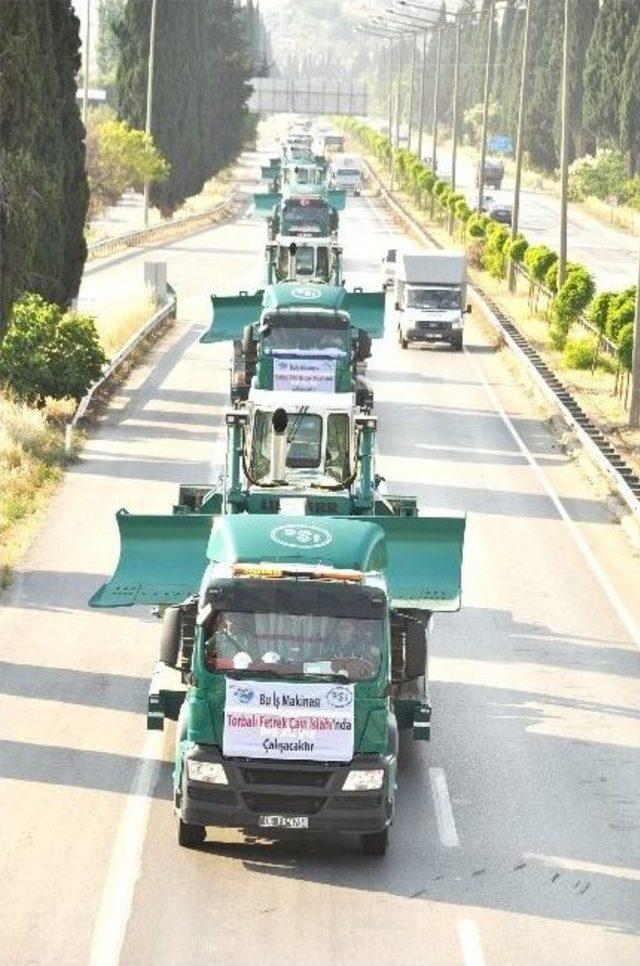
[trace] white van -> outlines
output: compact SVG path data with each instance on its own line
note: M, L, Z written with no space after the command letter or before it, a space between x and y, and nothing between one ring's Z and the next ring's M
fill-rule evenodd
M394 291L394 306L398 338L403 349L411 342L448 342L457 352L463 349L464 316L470 311L470 306L466 305L466 260L464 251L446 250L430 250L418 253L397 252Z

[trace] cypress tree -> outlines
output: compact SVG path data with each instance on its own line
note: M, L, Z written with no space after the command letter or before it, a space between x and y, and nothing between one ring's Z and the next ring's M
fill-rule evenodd
M246 105L250 92L247 81L251 74L251 55L245 8L240 8L231 0L157 0L154 91L151 129L157 146L172 167L168 181L151 186L151 200L166 214L172 212L188 197L200 191L206 181L235 157L241 148L246 131ZM134 127L143 128L145 120L149 31L151 5L149 0L128 0L122 21L117 29L120 51L116 80L118 115Z
M620 122L622 145L629 155L630 174L634 174L640 170L640 21L635 30L626 58L622 79L622 96L620 108Z
M625 63L640 16L640 4L635 0L603 0L587 51L584 75L584 120L586 129L599 141L609 140L619 145L621 141L620 112L623 90L623 76Z
M79 66L79 24L69 0L25 0L0 5L0 228L0 332L12 302L26 289L65 306L77 294L86 252L83 233L88 197L84 161L83 129L78 114L75 77Z

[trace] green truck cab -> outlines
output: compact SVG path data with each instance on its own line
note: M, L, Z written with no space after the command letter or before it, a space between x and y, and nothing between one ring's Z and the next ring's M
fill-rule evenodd
M303 388L303 378L311 377L313 369L323 378L322 389L331 392L326 380L329 367L333 373L333 392L355 391L358 395L357 405L364 407L373 405L371 391L364 381L362 368L371 351L371 340L382 337L384 330L384 292L348 291L341 285L286 281L277 283L251 295L245 292L235 296L212 297L212 321L209 329L199 340L204 343L234 340L234 350L231 393L234 404L246 400L252 388L270 390L291 388L297 371L299 376L297 388Z
M108 607L154 604L164 610L161 654L149 691L147 727L161 730L167 718L177 721L173 792L180 845L195 846L203 841L208 827L234 827L268 835L283 830L358 833L365 853L384 854L394 812L399 729L411 729L415 739L429 739L431 711L427 677L427 640L434 611L455 611L460 607L462 553L465 523L464 517L419 516L414 499L379 495L373 471L375 417L360 417L359 453L353 478L342 483L341 492L307 482L305 494L290 488L277 469L263 489L242 478L247 418L241 411L228 412L228 466L221 493L206 486L182 487L174 514L154 516L117 513L122 552L115 573L91 599L91 606ZM274 413L274 428L281 436L287 420Z

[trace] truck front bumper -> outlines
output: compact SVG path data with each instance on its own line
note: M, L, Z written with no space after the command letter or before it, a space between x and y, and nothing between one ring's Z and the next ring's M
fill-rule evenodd
M348 764L331 764L291 761L270 761L235 759L224 759L217 748L199 745L189 752L189 757L196 760L223 764L228 782L227 786L188 779L185 763L181 788L176 792L176 807L184 822L196 825L259 829L261 816L287 816L308 818L308 831L365 833L381 831L391 823L394 803L396 763L395 756L361 755ZM381 789L374 791L343 791L343 785L349 771L357 769L384 769L384 779Z
M405 337L410 341L433 342L449 342L454 341L462 336L463 327L459 327L454 328L451 323L429 322L418 322L412 327L407 329Z

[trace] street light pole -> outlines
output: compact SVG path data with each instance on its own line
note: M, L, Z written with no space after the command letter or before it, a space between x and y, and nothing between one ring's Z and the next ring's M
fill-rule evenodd
M422 51L422 56L420 92L419 121L418 146L418 157L422 160L422 148L424 120L424 101L426 77L426 60L427 38L427 31L425 30L423 34Z
M633 348L632 353L631 390L631 397L628 423L631 428L636 428L640 427L640 256L638 262L638 279L636 293Z
M153 102L154 65L155 43L157 0L152 0L149 43L147 89L145 131L146 135L151 135L152 110ZM149 210L149 180L146 176L144 184L144 222L145 228L148 224Z
M389 74L388 97L388 134L389 142L392 143L393 113L393 73L394 51L394 40L390 36L389 41Z
M524 144L524 130L526 110L526 90L527 86L530 42L531 12L532 4L531 0L526 0L526 6L520 86L515 175L511 235L512 244L518 234L519 222L519 214L521 179ZM508 285L511 292L515 291L515 261L511 258L509 262Z
M411 148L413 114L414 98L414 84L415 78L416 56L417 51L416 46L416 36L415 33L412 37L411 77L410 92L408 112L408 130L407 147L409 151Z
M561 152L561 194L560 217L560 239L557 282L557 289L560 290L566 278L567 253L568 175L569 153L569 86L568 82L569 64L569 26L570 0L564 0L564 29L563 52L562 91L562 129Z
M462 24L460 16L458 14L456 21L454 81L453 96L452 125L451 179L451 189L454 193L456 189L457 148L459 129L459 102L461 43ZM449 221L449 230L452 234L454 222L454 212L451 210Z
M88 114L90 55L90 29L91 7L91 0L86 0L86 18L85 29L84 52L84 72L83 95L83 124L86 131Z
M434 174L436 174L437 164L437 147L439 94L441 66L442 50L443 27L441 25L436 32L438 36L437 41L436 68L434 82L433 115L431 168Z
M491 54L493 41L495 10L495 0L490 0L488 19L488 29L486 55L483 109L483 119L482 128L480 161L478 175L478 210L482 210L484 191L484 171L486 156L489 101L491 74Z

